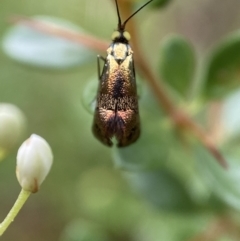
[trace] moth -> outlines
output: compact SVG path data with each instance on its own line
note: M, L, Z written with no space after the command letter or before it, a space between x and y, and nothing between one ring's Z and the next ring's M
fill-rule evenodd
M117 147L125 147L135 142L140 137L140 123L137 90L133 56L133 52L129 44L130 34L125 29L127 22L138 12L153 0L151 0L146 3L136 11L122 23L117 0L115 1L118 19L118 23L117 30L112 33L112 42L108 49L106 58L98 55L98 77L99 81L94 118L92 129L94 134L97 139L107 146L113 146L112 138L115 137L118 142ZM100 71L100 61L103 60L104 64L101 74Z

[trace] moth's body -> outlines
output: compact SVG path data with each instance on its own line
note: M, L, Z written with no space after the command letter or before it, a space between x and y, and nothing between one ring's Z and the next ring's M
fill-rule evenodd
M124 43L112 43L110 47L107 50L108 55L107 56L100 80L97 99L97 104L94 119L93 132L98 139L105 144L111 146L112 144L111 138L115 136L118 141L118 146L122 147L130 144L137 140L140 134L138 107L137 93L133 60L133 53L130 46Z
M97 139L99 139L104 145L112 146L111 138L114 137L117 139L119 147L127 146L135 142L138 138L140 134L140 124L138 108L138 101L133 58L133 52L129 44L130 34L125 31L126 23L139 11L145 6L153 0L150 0L129 17L125 22L121 22L117 1L115 0L118 17L118 29L112 34L112 43L107 50L107 58L98 57L99 87L98 86L97 102L95 110L93 126L93 132ZM100 67L99 60L100 58L104 60L104 65L101 75L100 72Z

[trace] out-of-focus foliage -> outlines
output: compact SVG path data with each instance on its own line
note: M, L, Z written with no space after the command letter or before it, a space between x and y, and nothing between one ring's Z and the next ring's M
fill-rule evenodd
M54 69L63 69L67 68L81 65L87 61L91 57L94 55L84 47L72 41L41 32L29 27L20 25L17 25L11 28L10 28L3 41L3 48L5 53L10 57L22 63L39 67ZM72 31L82 34L83 31L78 27L68 21L44 16L34 17L34 20L40 21L43 23L51 25L54 29L55 26L60 26Z
M3 158L7 157L6 156L16 144L19 144L19 140L21 139L24 132L26 123L26 119L24 115L21 110L17 107L11 104L5 103L1 103L0 106L0 162Z
M98 82L97 59L91 57L100 54L106 57L106 53L94 53L82 46L68 40L43 33L39 30L20 25L9 26L4 20L16 13L30 17L42 15L39 19L82 32L88 32L102 38L109 38L117 23L116 10L109 0L100 0L64 1L60 0L46 1L18 1L10 0L1 3L0 16L0 33L2 37L2 50L0 54L0 102L13 103L21 108L28 120L26 137L33 132L42 136L48 141L53 150L55 162L50 175L39 193L34 196L4 236L5 240L44 241L109 241L113 240L126 241L186 241L201 237L210 232L217 226L222 230L213 233L212 239L218 241L231 241L240 239L238 231L240 224L239 216L240 206L239 166L240 160L239 143L240 124L238 71L240 55L239 50L240 37L237 29L240 27L240 4L238 0L232 0L227 2L214 0L204 1L154 1L134 19L139 25L143 53L150 66L158 75L176 106L180 106L205 128L219 147L229 164L228 170L224 170L204 147L188 132L177 129L158 104L147 84L137 76L141 122L141 137L135 144L122 149L115 147L111 149L104 146L93 137L91 128ZM4 217L18 192L18 185L14 176L16 149L0 164L0 220ZM235 19L232 11L226 12L226 8L235 10ZM204 31L198 29L195 24L203 27ZM158 14L158 7L165 7ZM229 34L233 27L237 32Z
M108 241L110 240L107 234L102 230L101 226L99 226L92 222L84 220L75 220L68 224L68 225L64 230L60 239L60 241L93 241L97 240L102 241Z
M210 99L223 98L230 94L234 89L239 87L240 75L239 76L240 60L240 35L239 30L233 34L224 38L215 48L210 54L210 58L206 66L206 72L204 90L205 95Z
M155 0L154 2L153 0L152 6L155 8L160 8L164 7L168 4L170 4L168 3L172 0Z
M162 45L160 51L160 61L159 65L160 73L161 77L174 89L181 95L186 98L189 94L189 90L193 81L194 73L195 61L193 49L191 45L189 44L187 40L182 37L178 36L169 36L162 41Z
M197 147L195 151L196 151L196 155L198 162L197 166L199 170L205 178L203 179L214 194L220 199L224 202L235 208L239 210L240 202L240 189L238 184L240 179L240 164L238 158L240 152L238 151L234 154L225 153L226 158L229 164L229 168L227 171L223 169L217 165L214 159L201 147ZM236 151L238 149L235 147Z

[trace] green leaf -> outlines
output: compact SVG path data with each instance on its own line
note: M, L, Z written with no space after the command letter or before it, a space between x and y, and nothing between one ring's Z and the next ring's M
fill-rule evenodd
M84 88L81 100L84 107L90 114L93 114L95 109L96 103L96 99L98 87L98 83L99 81L96 74L96 76L94 77L93 77L90 79L89 80Z
M69 40L52 35L41 32L36 29L21 25L17 25L12 27L11 27L5 35L3 41L3 49L6 54L11 58L17 61L31 66L35 66L44 68L55 69L64 69L72 67L81 65L90 60L94 56L92 52L81 45L73 42ZM83 30L75 25L65 20L60 19L51 17L43 16L39 16L32 19L41 21L45 23L54 24L82 34Z
M88 217L106 227L114 233L125 232L133 227L137 221L143 210L143 205L139 202L132 196L127 187L126 183L121 176L119 171L111 169L101 168L94 168L86 172L80 177L77 189L77 193L79 198L80 208Z
M232 207L236 209L240 210L240 185L239 187L240 179L240 171L239 152L234 154L232 153L224 153L229 166L227 170L222 168L210 154L207 150L200 146L195 147L195 152L197 160L197 169L202 179L213 193L221 200Z
M161 209L172 210L177 210L181 211L186 210L190 211L193 207L193 204L185 188L182 184L178 178L165 169L160 170L151 171L133 172L127 172L126 176L130 184L136 192L137 191L145 199L153 205Z
M214 50L210 54L209 59L206 67L206 71L204 77L204 83L205 83L204 87L203 92L206 98L213 99L222 98L226 96L234 90L235 88L240 87L240 76L239 72L240 66L240 32L236 32L227 37L216 46Z
M222 104L222 109L220 118L219 123L222 123L222 128L224 131L224 139L231 139L235 138L240 137L240 124L239 126L240 120L240 105L236 104L240 102L240 91L238 90L231 95L227 98L226 98Z
M193 79L194 75L195 59L194 52L192 47L186 39L180 36L176 35L171 35L164 39L161 46L160 51L160 58L159 69L161 78L165 81L175 90L182 96L186 98L189 93L190 89Z
M152 2L151 5L152 7L156 8L160 8L164 7L172 1L170 0L156 0Z
M179 213L159 212L154 211L151 216L147 216L143 218L137 226L134 233L134 240L143 241L177 241L196 240L195 237L204 232L204 231L214 219L213 215L208 214L205 212L192 213L185 215Z
M109 239L106 233L102 230L100 226L96 225L95 223L84 220L79 219L73 221L67 225L67 226L64 230L61 236L60 241L109 241Z

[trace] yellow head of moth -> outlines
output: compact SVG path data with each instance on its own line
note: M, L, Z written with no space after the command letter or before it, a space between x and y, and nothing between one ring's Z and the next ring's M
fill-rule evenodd
M118 39L123 38L127 40L128 42L131 38L131 37L129 33L130 32L125 31L121 32L122 31L116 31L118 30L114 31L111 37L111 38L113 41Z

